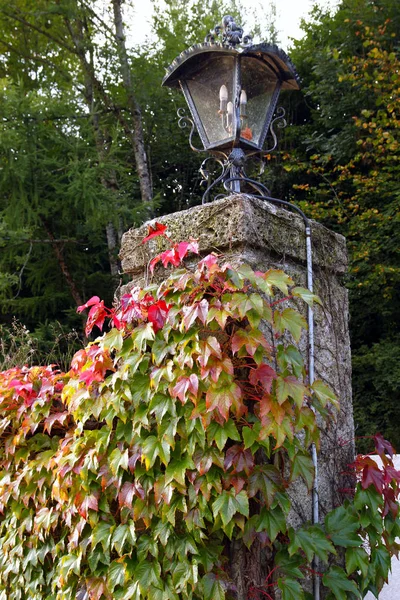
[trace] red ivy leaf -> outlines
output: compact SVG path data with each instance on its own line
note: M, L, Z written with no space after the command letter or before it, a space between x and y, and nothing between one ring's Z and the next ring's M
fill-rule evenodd
M179 266L181 260L175 244L174 247L162 253L160 256L161 261L164 267L167 267L169 263L173 266Z
M199 345L201 354L199 355L198 360L199 363L202 368L206 367L210 356L215 356L219 359L222 359L221 347L217 339L213 336L209 336L206 340L200 340Z
M249 377L250 383L256 386L259 381L262 386L267 393L270 393L272 385L273 380L278 376L273 368L266 364L261 364L255 369L251 370Z
M234 371L233 364L229 357L225 356L220 360L214 357L210 357L208 361L207 366L201 368L201 377L206 379L209 375L213 381L217 382L223 370L229 375L233 375Z
M362 485L363 489L367 489L372 484L378 492L382 494L384 486L384 477L383 473L373 459L367 457L365 460L362 476Z
M86 349L82 349L75 353L75 354L72 359L71 364L71 369L74 373L78 373L86 363L87 361L87 354Z
M113 363L107 351L102 350L98 345L91 345L87 353L87 357L91 364L84 370L79 373L79 380L84 382L88 386L97 381L103 381L105 375L108 370L114 371Z
M384 469L384 480L385 484L388 484L392 482L392 480L395 480L398 485L400 482L400 471L396 469L393 465L387 465Z
M193 455L193 461L197 470L201 476L208 472L212 465L212 456L206 451L201 449L197 449Z
M161 329L164 325L168 314L169 308L163 299L155 303L148 308L148 320L152 323L155 333Z
M142 240L142 244L143 244L152 239L155 237L160 236L160 235L165 236L165 231L167 230L167 226L156 222L154 227L150 225L148 227L148 235Z
M199 252L198 243L196 240L191 240L191 242L180 242L177 246L177 250L180 260L182 260L187 254L190 251L196 254L200 253Z
M395 491L390 487L386 487L383 491L384 503L383 514L383 518L390 512L395 520L398 513L399 508L399 504L396 500Z
M75 504L78 508L79 513L82 518L87 519L89 509L94 510L96 513L98 510L98 494L92 494L87 496L82 499L82 495L78 493L75 499Z
M224 489L229 489L232 485L234 489L236 494L240 493L247 482L247 479L236 474L230 473L232 474L225 475L224 478Z
M150 261L149 267L152 274L153 274L154 270L154 269L156 265L161 259L161 255L160 254L156 256Z
M134 483L129 482L125 482L122 487L118 494L118 501L120 506L125 506L131 509L134 495L136 494L136 487Z
M392 459L394 454L394 449L390 442L384 439L382 435L378 433L379 434L373 435L374 439L376 451L376 452L382 459L387 453Z
M227 470L233 466L234 468L234 472L239 473L244 471L248 476L252 470L254 466L254 459L252 454L249 449L244 449L241 445L235 444L227 450L224 462L224 468Z
M96 305L100 302L100 298L97 296L93 296L84 304L80 306L77 307L77 312L80 313L84 311L86 309L94 305Z
M183 308L184 319L183 320L186 330L188 330L195 320L198 317L202 323L205 324L209 308L209 304L207 300L203 298L201 301L193 305Z
M102 578L90 578L85 581L90 600L100 600L104 593L106 589L106 581Z
M197 396L198 390L198 378L196 374L192 373L188 378L183 376L179 378L175 386L171 390L171 395L178 398L183 404L186 402L186 393L187 391L191 392L194 396Z
M205 270L206 269L211 273L214 271L219 269L218 262L217 264L218 259L217 255L213 253L208 255L203 259L199 262L198 267L200 271L200 272Z
M77 308L77 312L81 312L87 308L91 306L88 316L85 329L85 334L88 336L91 332L94 326L96 326L102 331L103 326L105 318L111 315L109 310L104 305L104 301L100 301L97 296L93 296L89 301L82 305Z
M44 432L48 431L49 435L53 426L56 421L62 425L63 425L65 421L68 417L69 416L69 412L67 411L63 411L65 412L60 412L54 413L48 416L44 421Z

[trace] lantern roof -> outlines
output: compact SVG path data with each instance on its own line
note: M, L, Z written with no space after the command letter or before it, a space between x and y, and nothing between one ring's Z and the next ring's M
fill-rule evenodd
M192 70L196 71L202 58L206 58L211 53L216 54L217 52L221 56L242 56L253 57L261 61L282 84L282 89L296 90L300 89L300 79L295 67L286 53L275 45L264 43L253 45L247 45L243 48L238 49L226 44L207 41L201 44L196 44L182 52L171 64L167 69L167 72L162 82L162 86L174 87L178 87L180 79L185 78Z

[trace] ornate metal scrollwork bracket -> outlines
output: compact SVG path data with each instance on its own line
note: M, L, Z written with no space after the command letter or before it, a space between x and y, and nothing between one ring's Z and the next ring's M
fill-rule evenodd
M214 157L209 157L203 161L200 171L203 177L203 183L208 182L210 173L205 168L207 161L213 159L217 161L221 168L221 173L213 182L209 184L202 197L202 204L209 202L209 197L211 190L221 183L224 186L225 190L231 193L240 192L242 184L246 183L259 194L263 195L270 195L270 191L262 184L252 179L247 177L244 168L246 156L242 149L238 148L234 148L228 157L223 161ZM214 200L224 196L224 194L220 194L213 198Z
M195 131L195 125L193 121L186 113L186 108L180 108L177 110L178 120L178 127L181 129L185 129L189 125L191 128L189 135L189 144L192 150L198 153L205 152L205 150L195 147L192 141L193 135Z
M287 126L287 122L285 117L287 113L283 107L278 107L276 112L277 114L271 122L269 129L271 135L273 140L273 145L269 148L263 151L263 153L269 153L275 150L277 146L278 142L277 136L274 127L276 123L279 129L283 129Z

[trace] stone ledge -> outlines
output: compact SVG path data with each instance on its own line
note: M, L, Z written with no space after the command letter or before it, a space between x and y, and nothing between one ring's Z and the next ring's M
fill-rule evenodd
M305 262L306 257L303 219L299 215L270 203L242 194L235 194L217 201L158 218L157 221L167 225L169 234L174 242L187 240L192 237L198 240L200 253L204 255L213 251L221 252L247 247L269 249L271 253L291 259L296 262ZM123 235L120 256L124 273L136 274L145 270L148 263L154 256L167 248L166 241L158 236L143 246L142 241L147 234L148 226L156 221L152 220L138 228L130 230ZM313 256L314 265L331 270L339 275L347 271L346 238L329 230L315 221L311 221Z

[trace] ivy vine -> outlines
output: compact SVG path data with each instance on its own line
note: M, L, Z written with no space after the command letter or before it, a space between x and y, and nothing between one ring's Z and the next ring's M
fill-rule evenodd
M319 380L308 386L304 361L297 344L308 324L291 301L313 303L319 300L280 270L254 271L246 264L234 269L211 253L191 269L181 265L187 254L199 252L194 240L174 245L151 262L151 269L172 265L174 269L161 284L133 290L122 297L118 309L107 309L97 296L79 309L88 309L87 334L110 319L111 329L74 355L69 373L59 373L55 366L13 368L0 374L0 509L0 599L45 599L219 600L236 597L225 549L228 540L241 540L249 549L256 540L269 550L272 561L264 584L248 589L248 597L273 599L278 588L284 600L310 599L306 584L315 555L322 564L321 580L331 599L361 598L369 589L377 594L387 577L399 533L398 502L400 474L393 466L393 447L377 434L374 440L383 464L380 468L370 456L358 456L353 466L359 477L353 498L329 513L322 524L305 524L296 530L287 525L291 507L287 487L299 477L312 489L314 469L309 450L311 443L319 445L320 421L334 418L338 403L331 389ZM145 239L166 234L164 226L157 224Z

